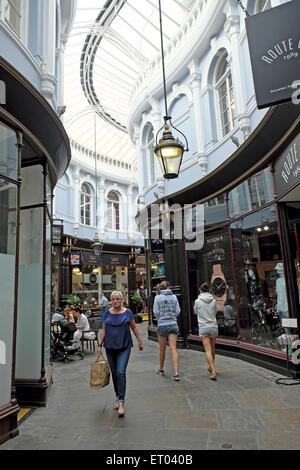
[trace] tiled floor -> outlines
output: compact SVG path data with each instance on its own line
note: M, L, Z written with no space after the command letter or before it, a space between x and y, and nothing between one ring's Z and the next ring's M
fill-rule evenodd
M57 450L61 449L94 450L143 450L187 449L214 450L226 448L241 450L285 450L300 449L300 385L292 386L279 385L275 383L278 374L239 360L217 355L216 366L218 377L215 382L209 380L204 353L190 350L179 350L181 382L172 381L171 357L168 350L164 376L156 375L155 368L158 364L158 345L147 340L147 321L138 327L143 334L145 347L144 351L140 352L134 339L135 346L128 366L127 379L126 416L121 420L112 409L114 396L112 384L100 390L89 389L90 364L96 353L88 353L83 361L76 357L69 365L56 360L54 379L46 408L35 409L21 425L19 436L1 445L0 450L11 449L15 450L40 449Z

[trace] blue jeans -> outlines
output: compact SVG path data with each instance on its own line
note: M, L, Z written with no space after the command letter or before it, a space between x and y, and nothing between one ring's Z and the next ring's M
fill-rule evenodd
M112 349L106 348L106 353L109 363L112 376L115 393L120 402L125 400L126 386L126 370L131 351L131 346L126 347L128 348L122 349Z

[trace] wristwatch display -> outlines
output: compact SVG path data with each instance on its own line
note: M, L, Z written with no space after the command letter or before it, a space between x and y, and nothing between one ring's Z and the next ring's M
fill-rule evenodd
M213 265L213 272L211 280L211 286L212 294L217 302L218 310L224 311L224 307L227 299L227 286L225 277L222 271L222 268L220 264L216 264L218 265Z

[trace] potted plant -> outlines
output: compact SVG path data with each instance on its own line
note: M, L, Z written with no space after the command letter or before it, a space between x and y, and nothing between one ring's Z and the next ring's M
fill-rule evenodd
M138 314L138 309L141 304L142 306L143 301L142 297L137 293L139 292L135 292L131 297L131 301L134 307L134 317L136 322L141 322L142 320L142 319Z
M66 303L70 305L74 305L75 308L77 306L80 305L80 297L74 294L70 294L67 299L66 302Z

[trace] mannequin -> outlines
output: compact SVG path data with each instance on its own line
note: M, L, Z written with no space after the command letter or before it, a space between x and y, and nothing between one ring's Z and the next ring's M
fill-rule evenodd
M279 276L276 282L277 305L277 311L279 314L281 319L282 318L287 318L289 317L288 310L288 305L286 291L286 287L284 275L283 263L276 263L278 264L274 267L276 271Z

